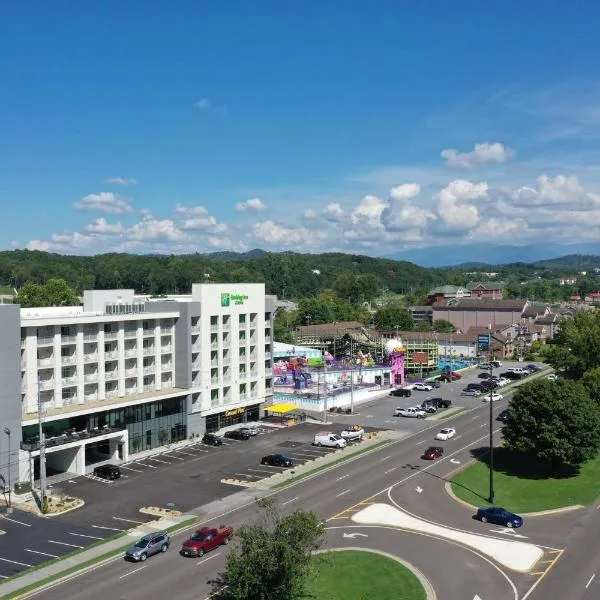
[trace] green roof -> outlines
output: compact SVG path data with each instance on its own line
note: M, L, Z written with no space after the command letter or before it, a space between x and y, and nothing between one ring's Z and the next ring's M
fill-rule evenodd
M496 282L492 282L488 281L489 282L471 282L467 283L466 288L469 290L471 290L480 285L481 285L489 289L503 289L506 287L506 283L501 281Z
M458 290L465 289L461 286L448 285L440 286L435 288L428 292L428 296L442 294L446 295L451 294L455 294Z

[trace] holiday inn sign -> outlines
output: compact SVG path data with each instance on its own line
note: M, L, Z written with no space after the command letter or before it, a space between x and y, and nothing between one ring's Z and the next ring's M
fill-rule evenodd
M249 298L247 294L225 293L221 293L221 307L228 307L232 305L243 305L245 301Z

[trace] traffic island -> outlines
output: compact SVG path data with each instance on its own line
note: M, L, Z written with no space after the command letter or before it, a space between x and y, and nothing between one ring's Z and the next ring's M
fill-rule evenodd
M140 508L139 512L146 515L156 516L160 518L179 517L182 515L182 512L171 508L165 507L167 508L155 507L150 506Z
M544 473L538 460L515 454L502 447L494 449L494 471L495 505L504 507L520 514L527 514L561 510L571 510L579 507L593 504L600 493L600 455L576 469L569 469L553 474ZM489 454L478 455L474 462L458 471L445 486L452 497L472 508L488 506L489 486Z
M82 507L86 504L83 499L65 495L53 494L46 497L46 501L42 506L42 513L46 516L58 516L72 511Z
M306 587L306 598L327 598L327 600L346 600L350 598L404 598L412 600L435 600L436 596L431 584L418 569L395 556L378 551L350 548L320 552L313 557L311 568Z

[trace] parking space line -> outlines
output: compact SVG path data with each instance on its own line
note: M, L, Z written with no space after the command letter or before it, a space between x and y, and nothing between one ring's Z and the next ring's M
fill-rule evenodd
M39 554L45 556L53 558L57 558L60 556L44 552L34 550L30 549L24 548L25 551L30 552L35 554Z
M83 546L72 544L52 540L48 540L49 543L53 543L66 546L81 549L85 547Z
M154 469L158 468L156 466L147 464L142 462L136 462L135 464L146 467Z
M71 535L97 540L101 540L105 538L94 536L84 534L69 532L67 532Z
M126 531L124 530L115 528L107 527L103 526L91 525L91 527L101 529L113 531Z
M10 518L2 515L0 515L0 517L8 521L10 521L24 526L31 527L32 525L28 523L22 522L15 519Z
M195 456L195 454L191 452L186 452L181 450L177 450L176 452L189 456Z
M163 461L163 460L151 457L148 457L144 460L150 460L152 461L161 463L166 464L171 464L171 463L167 461Z
M391 468L385 471L384 474L388 474L396 470L399 467L394 467L392 468Z
M33 565L16 561L3 558L0 557L0 560L3 561L14 564L31 568Z
M131 471L141 473L143 473L143 471L131 468L131 467L123 465L120 465L120 466L121 469L125 469Z
M119 578L122 579L126 577L142 570L146 568L147 564L143 566L139 567L120 576Z
M178 456L172 453L175 451L169 451L162 454L162 456L164 456L175 459L180 460L186 460L182 457Z
M212 555L208 557L203 559L196 563L196 567L197 566L206 562L221 555L223 553L219 552L217 553Z
M113 516L112 518L116 520L133 523L140 524L144 524L145 522L135 520L124 518L117 517Z
M262 473L266 473L270 475L273 474L273 471L270 471L262 469L257 469L249 468L248 471Z
M244 478L245 477L254 478L258 478L260 479L261 477L257 475L254 475L246 473L242 474L238 473L234 473L234 475Z

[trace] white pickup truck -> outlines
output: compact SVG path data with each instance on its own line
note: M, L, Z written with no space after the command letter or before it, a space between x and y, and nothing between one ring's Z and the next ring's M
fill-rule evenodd
M428 415L425 411L418 407L402 408L398 407L395 411L394 416L408 417L413 418L424 418Z

